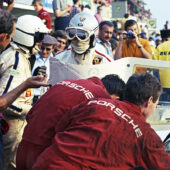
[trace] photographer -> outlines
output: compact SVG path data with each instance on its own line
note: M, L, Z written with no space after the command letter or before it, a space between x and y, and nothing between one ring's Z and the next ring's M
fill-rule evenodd
M135 57L151 59L152 57L152 52L151 47L148 40L140 38L138 38L138 29L137 22L134 20L127 20L125 23L125 30L120 36L119 42L120 41L115 53L115 60L119 59L123 57Z

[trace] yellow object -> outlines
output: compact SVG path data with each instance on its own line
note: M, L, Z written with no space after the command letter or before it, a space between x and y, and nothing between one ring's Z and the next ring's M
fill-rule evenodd
M143 55L141 51L138 47L135 42L131 42L133 41L126 39L128 40L124 40L122 48L122 57L134 57L143 58ZM140 43L147 52L152 53L152 50L148 40L143 39L139 38ZM145 73L146 71L145 69L141 68L136 68L136 72Z
M153 57L153 59L158 60L166 61L170 61L170 41L166 41L168 42L165 42L158 46ZM160 70L159 72L160 76L160 80L163 88L170 88L170 70Z

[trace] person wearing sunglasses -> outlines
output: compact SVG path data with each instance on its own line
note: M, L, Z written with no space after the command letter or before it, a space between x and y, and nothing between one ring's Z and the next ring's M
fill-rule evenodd
M96 48L96 38L98 31L98 23L94 15L93 15L86 13L82 12L77 14L70 20L69 26L66 29L66 34L69 41L70 39L71 44L71 48L69 47L64 51L56 55L55 58L61 61L61 62L74 64L85 65L91 65L95 64L94 59L96 57L100 59L100 63L105 63L110 62L113 60L109 58L101 51L102 50Z
M30 64L28 58L34 53L38 52L39 48L36 44L41 42L43 38L45 33L49 31L43 23L40 18L30 15L19 16L16 25L16 29L12 41L1 53L0 58L0 73L1 77L0 82L0 95L4 95L18 86L31 76ZM12 169L16 168L15 163L15 158L18 145L21 139L24 128L26 124L25 116L32 106L33 91L30 87L18 97L10 106L3 110L2 109L2 113L5 119L10 123L10 128L6 135L3 136L4 152L4 165L5 169ZM8 34L10 35L9 41L12 35Z
M43 40L42 43L40 52L38 54L31 56L30 60L32 71L32 75L35 76L43 72L47 74L47 75L49 79L50 71L50 66L49 61L50 57L53 57L53 53L56 43L57 45L57 39L50 35L45 35ZM36 102L40 97L42 88L36 88L35 90L34 88L34 93L33 104L37 103ZM45 88L44 90L46 91Z

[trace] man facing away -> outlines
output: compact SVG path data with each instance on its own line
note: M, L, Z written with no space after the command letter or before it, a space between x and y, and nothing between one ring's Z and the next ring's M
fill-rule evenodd
M65 115L68 110L72 109L72 107L78 104L83 103L92 99L100 97L107 98L113 97L113 98L117 99L122 97L125 85L123 81L116 75L108 75L101 79L95 77L87 79L74 80L74 79L67 80L61 81L54 85L50 90L45 93L33 107L29 113L27 117L28 124L25 129L22 141L19 146L17 153L17 170L26 170L26 169L30 170L32 166L36 163L36 159L49 147L51 146L54 139L55 135L60 127L58 124L59 120Z
M61 121L60 121L56 130L56 134L50 146L40 154L33 166L32 170L58 169L62 170L69 169L73 170L82 169L119 170L124 170L133 169L141 166L147 170L170 170L170 155L166 153L160 138L145 120L155 111L162 89L159 81L153 75L146 73L148 74L136 74L130 77L126 85L124 100L122 101L110 99L93 99L84 104L83 103L73 108L63 116Z

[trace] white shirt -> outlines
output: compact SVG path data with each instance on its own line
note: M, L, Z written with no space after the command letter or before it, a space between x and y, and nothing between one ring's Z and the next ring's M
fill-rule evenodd
M96 41L96 48L99 49L100 49L100 51L106 55L108 57L114 59L114 57L112 53L112 50L110 42L108 42L107 46L102 42L103 41L98 38Z

